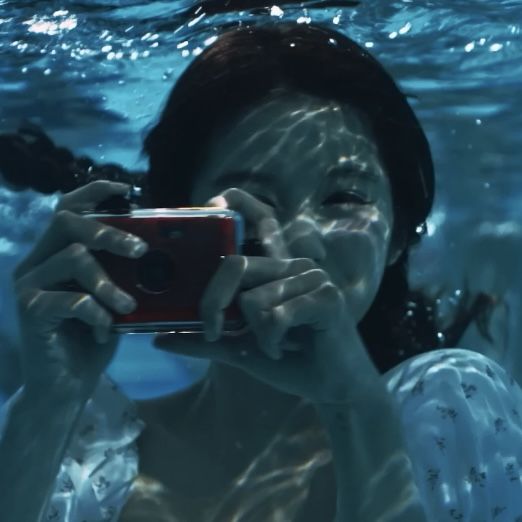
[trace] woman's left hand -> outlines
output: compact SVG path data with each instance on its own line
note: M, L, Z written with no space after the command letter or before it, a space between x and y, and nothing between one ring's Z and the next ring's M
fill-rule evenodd
M349 402L378 376L366 352L341 291L331 280L328 273L309 258L290 258L281 229L272 208L241 189L233 188L210 200L209 205L223 206L238 211L247 223L255 227L269 257L231 255L226 257L212 278L204 294L200 308L207 342L199 335L191 333L157 334L153 344L160 349L187 356L209 359L241 368L256 378L285 392L300 396L316 403L340 403ZM238 302L248 326L243 335L222 335L223 310L229 306L239 290Z

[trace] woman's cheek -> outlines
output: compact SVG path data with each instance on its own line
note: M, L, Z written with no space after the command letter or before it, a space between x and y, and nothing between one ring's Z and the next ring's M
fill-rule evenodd
M385 269L390 232L384 221L377 219L350 219L343 223L339 221L328 233L325 238L329 253L336 265L336 272L340 280L335 282L343 292L348 306L354 316L358 320L362 318L371 304L378 290Z

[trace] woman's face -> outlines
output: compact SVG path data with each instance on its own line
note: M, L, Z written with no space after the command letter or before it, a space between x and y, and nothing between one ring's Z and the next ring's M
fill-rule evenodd
M281 225L291 257L310 257L330 275L331 281L341 289L354 319L359 322L370 306L378 289L386 264L394 260L399 252L389 252L393 218L391 188L369 127L359 113L353 108L300 93L280 91L244 114L233 127L216 136L211 143L203 166L197 174L192 197L192 205L201 205L227 188L239 187L273 207Z

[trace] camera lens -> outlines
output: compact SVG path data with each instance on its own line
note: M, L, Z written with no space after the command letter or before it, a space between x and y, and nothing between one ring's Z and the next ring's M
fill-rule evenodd
M138 286L144 291L150 293L162 293L167 291L173 285L175 274L173 260L165 251L155 250L148 252L138 259L137 272Z

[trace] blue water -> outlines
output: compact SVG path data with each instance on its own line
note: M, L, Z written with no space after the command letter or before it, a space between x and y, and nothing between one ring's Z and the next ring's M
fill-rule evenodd
M173 82L194 56L213 40L216 25L235 19L270 18L317 20L343 31L367 47L391 72L405 92L417 97L411 100L431 142L437 173L437 197L428 226L429 233L412 260L411 281L432 291L443 288L442 313L463 285L503 294L509 304L510 316L499 314L494 331L511 355L513 365L520 334L516 312L520 310L522 250L522 35L522 2L518 0L443 0L362 1L358 8L313 10L277 8L262 16L244 12L229 16L182 16L192 2L105 1L0 1L0 132L14 131L23 118L39 124L59 143L101 162L117 162L133 170L147 168L139 153L145 129L154 121ZM48 223L57 199L30 192L14 193L3 187L0 180L0 368L0 388L7 394L17 383L17 373L11 370L18 337L10 277L13 266L27 253ZM205 363L154 352L148 336L131 335L124 337L109 373L134 397L152 396L185 385L204 371ZM489 348L471 331L467 341L486 353Z

